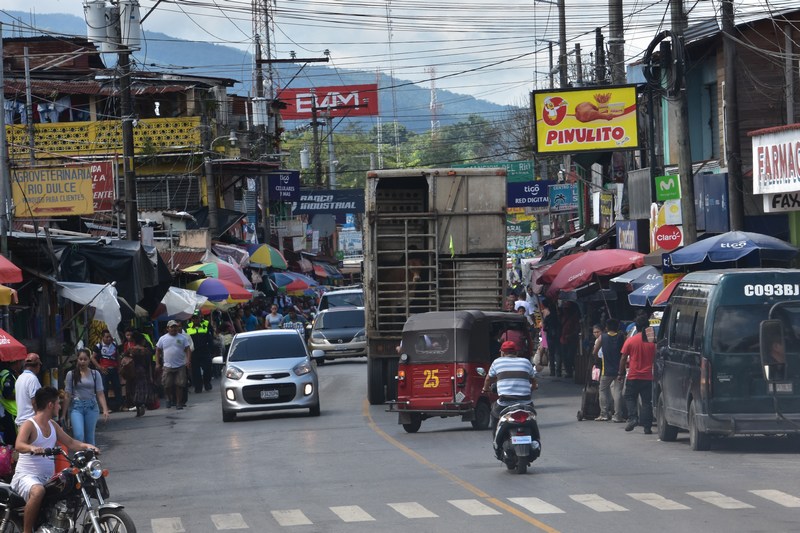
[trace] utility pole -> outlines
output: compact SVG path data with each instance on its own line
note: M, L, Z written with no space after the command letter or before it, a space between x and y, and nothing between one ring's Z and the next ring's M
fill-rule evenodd
M611 83L614 85L620 85L625 83L626 77L624 65L624 43L623 16L623 0L609 0L609 60L611 76Z
M595 53L596 57L595 66L595 84L602 85L607 83L606 68L606 61L604 39L602 32L602 28L595 28Z
M568 84L567 59L566 38L565 2L565 0L558 0L559 32L559 62L560 84L561 89L567 88Z
M9 162L6 136L5 113L0 112L0 252L3 256L8 257L8 232L10 228L10 204L9 197L11 193ZM2 33L3 25L0 21L0 111L5 110L4 83L4 70L2 66L4 62L3 37Z
M35 133L33 117L32 91L31 87L30 66L29 48L25 46L23 51L24 55L25 82L26 86L26 119L28 132L29 148L29 159L30 167L32 168L36 165L35 146Z
M328 106L326 119L327 133L327 140L329 164L329 189L336 189L337 178L336 175L336 166L337 162L335 159L333 133L333 122L330 105Z
M734 16L732 0L722 0L722 13L723 47L725 69L724 98L726 153L726 157L728 172L728 193L730 230L734 231L743 230L743 181L741 163L741 148L740 144L737 93L736 45L734 39Z
M670 101L670 113L675 126L676 133L673 137L677 146L681 192L681 205L683 228L683 237L684 245L693 244L697 239L696 214L695 215L693 172L689 140L690 136L687 117L688 113L688 105L685 87L685 56L683 50L683 35L686 24L686 19L683 7L683 0L672 0L671 7L671 26L675 41L673 45L673 68L676 74L676 93Z
M311 102L312 122L313 144L313 154L315 178L315 185L317 189L322 189L322 170L320 150L320 144L318 128L318 110L316 104L316 91L311 88Z
M575 46L576 75L576 80L575 85L579 87L583 86L582 58L581 57L581 48L580 43L576 43Z
M553 41L549 42L548 41L549 61L549 87L551 90L554 89L554 58Z

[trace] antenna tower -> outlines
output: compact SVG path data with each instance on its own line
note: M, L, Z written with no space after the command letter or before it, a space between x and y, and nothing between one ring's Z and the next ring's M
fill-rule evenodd
M275 98L274 89L274 73L271 61L274 56L272 38L274 29L273 6L275 0L252 0L252 12L253 34L256 48L254 56L255 61L254 91L256 96L260 97L267 96L271 100ZM266 96L264 93L264 74L262 70L262 64L259 60L267 59L267 74L266 85L268 89Z
M431 134L431 138L435 138L439 132L440 122L438 118L438 110L441 109L442 105L438 103L437 98L436 83L435 85L436 75L436 68L432 66L425 69L424 71L430 75L430 98Z

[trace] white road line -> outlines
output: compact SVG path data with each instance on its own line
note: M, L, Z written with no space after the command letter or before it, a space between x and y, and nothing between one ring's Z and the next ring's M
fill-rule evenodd
M800 498L791 495L777 490L750 490L749 492L766 499L774 502L785 507L794 508L800 507Z
M211 519L217 530L225 530L250 529L240 513L232 513L230 514L221 514L211 515Z
M687 506L654 493L628 493L628 495L636 500L660 510L687 510L691 508Z
M501 513L495 509L475 499L466 499L462 500L448 500L449 503L468 514L472 516L481 516L500 515Z
M565 513L565 511L538 498L532 497L527 498L509 498L509 501L525 509L533 514L554 514Z
M182 525L181 519L177 517L172 517L168 518L161 518L151 519L151 526L153 533L185 533L185 530Z
M329 508L343 521L349 523L354 522L359 522L372 521L376 520L359 506L338 506Z
M388 505L399 513L408 518L437 518L438 516L418 503L414 502L405 502L403 503L389 503Z
M706 491L702 492L687 492L687 494L708 503L723 509L736 509L753 508L753 506L722 494L714 491Z
M310 525L314 524L303 514L302 510L296 509L291 510L281 510L271 511L271 513L280 526L285 526Z
M603 498L596 494L577 494L575 495L570 495L571 499L588 507L598 512L629 511L624 507Z

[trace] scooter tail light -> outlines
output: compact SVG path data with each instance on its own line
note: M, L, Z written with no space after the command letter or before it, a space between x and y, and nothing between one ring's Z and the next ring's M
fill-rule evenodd
M516 411L512 413L511 412L510 416L513 421L517 423L522 423L526 422L529 418L529 414L527 412L523 411Z

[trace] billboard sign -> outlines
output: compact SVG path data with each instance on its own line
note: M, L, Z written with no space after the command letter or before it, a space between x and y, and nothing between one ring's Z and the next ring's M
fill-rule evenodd
M563 212L574 211L578 209L578 197L577 184L558 184L549 186L549 206L551 212Z
M11 171L13 201L16 207L16 217L23 218L81 215L94 214L93 167L99 165L85 164L56 167L42 167L15 169Z
M91 163L91 169L94 212L108 212L112 211L115 198L114 178L113 169L114 167L111 161Z
M312 120L312 109L315 105L318 113L330 113L331 117L377 116L379 112L378 103L378 84L365 84L361 85L333 86L310 88L287 88L278 92L277 99L288 106L279 113L284 120Z
M533 181L535 179L534 170L534 162L530 160L525 160L521 161L482 163L453 165L453 168L505 168L508 183Z
M753 194L788 193L800 191L800 129L794 128L783 128L777 131L769 131L765 133L752 136L753 170Z
M637 148L639 143L638 138L638 127L636 85L628 86L600 87L589 89L576 89L537 91L533 92L537 149L537 153L571 153L589 151L614 151Z
M332 214L345 216L354 213L365 213L364 189L357 189L301 190L299 200L293 204L293 214Z
M268 173L268 195L270 202L275 202L279 201L288 202L297 201L300 196L300 171L296 170L282 170L278 171L272 171Z
M520 208L524 207L538 209L546 211L549 203L549 187L557 183L554 181L543 180L541 181L517 182L507 183L507 204L509 208L519 207Z

